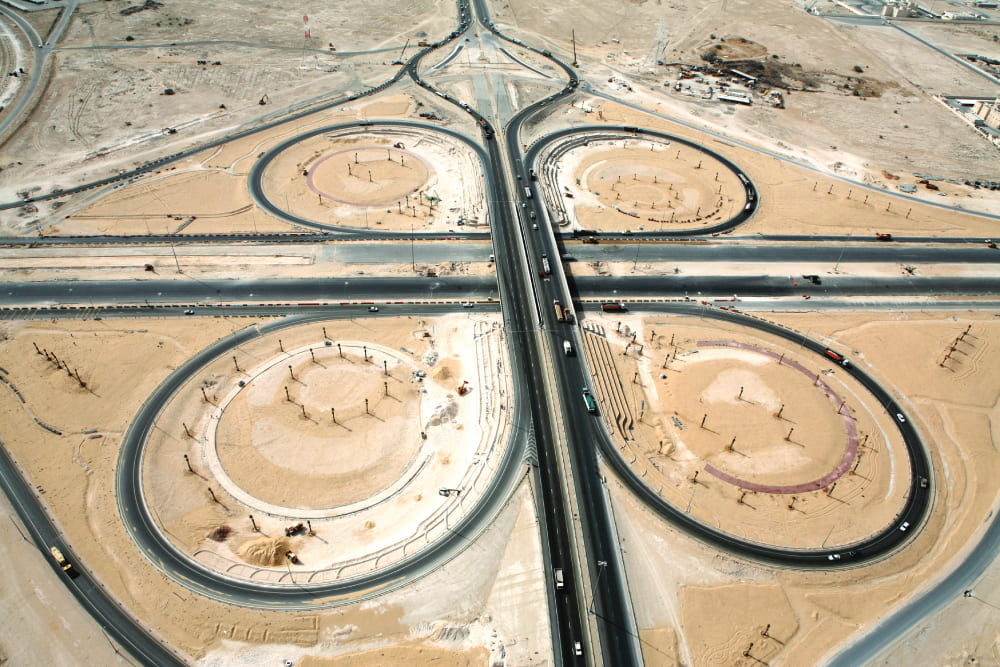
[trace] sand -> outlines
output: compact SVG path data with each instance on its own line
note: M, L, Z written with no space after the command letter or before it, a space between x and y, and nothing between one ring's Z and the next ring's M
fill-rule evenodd
M758 313L844 351L902 399L905 408L931 450L937 484L933 515L908 546L888 559L860 568L809 573L758 566L715 552L667 526L627 494L616 480L609 478L640 634L651 642L673 630L678 635L677 657L657 664L777 664L819 664L851 637L951 570L956 554L965 552L995 504L995 452L998 445L991 424L997 420L1000 380L984 363L1000 332L993 318L973 313L910 313L892 314L839 313L837 317L806 313ZM957 606L920 626L921 657L984 655L985 644L993 639L988 626L973 632ZM937 364L954 339L970 325L973 336L960 365L945 369ZM892 654L897 660L913 659L918 653L902 645ZM991 602L995 579L990 575L983 583L982 598ZM930 643L940 637L948 649ZM767 638L760 634L771 623ZM753 641L749 656L742 655ZM733 335L728 324L723 333Z

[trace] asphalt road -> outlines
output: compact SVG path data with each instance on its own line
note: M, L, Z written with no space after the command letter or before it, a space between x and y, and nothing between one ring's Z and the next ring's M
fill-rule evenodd
M890 524L879 533L848 547L803 550L775 548L737 538L700 521L664 500L656 491L642 481L623 459L605 431L601 430L598 439L605 459L632 492L657 513L685 532L721 550L750 559L775 565L805 568L822 568L852 565L881 558L897 549L913 536L927 516L933 496L931 466L928 452L907 414L891 394L854 363L846 367L838 366L838 372L847 374L859 382L876 400L893 420L901 434L907 451L910 476L910 486L903 508ZM657 311L732 322L780 337L829 361L824 354L825 346L803 335L761 319L715 308L686 304L661 305ZM838 556L835 562L829 559L833 555ZM920 483L926 479L926 487ZM904 523L909 525L902 531Z
M400 587L451 559L467 547L473 538L491 524L523 476L524 441L513 436L484 497L442 538L410 557L374 572L335 582L316 585L307 583L278 587L268 584L227 578L193 560L174 546L160 531L144 499L141 484L143 454L146 441L164 405L192 376L214 360L227 355L239 345L272 332L330 319L329 312L311 315L294 316L245 328L217 341L190 358L169 375L145 402L126 431L116 467L115 493L122 522L140 550L176 582L209 598L250 607L281 609L312 609L336 605L347 599L354 601ZM424 314L424 309L414 308L411 314ZM340 317L349 317L354 312L344 312Z
M178 279L139 281L65 281L0 283L0 305L10 307L32 307L65 304L100 306L119 304L196 304L237 303L260 304L278 303L311 305L319 303L389 303L400 300L462 302L495 299L502 293L493 276L449 276L433 278L386 278L364 277L257 280L216 280ZM824 276L820 285L784 276L695 276L563 277L559 262L550 262L556 273L538 277L536 289L544 298L536 310L547 313L555 299L568 306L572 300L560 287L564 279L575 299L663 301L672 298L709 299L738 297L742 298L885 297L934 298L1000 294L1000 277L884 277ZM541 269L538 259L547 246L538 238L529 261L536 271ZM500 272L501 283L507 278Z
M0 442L0 479L7 495L40 552L40 556L49 562L79 602L111 638L130 653L147 664L162 665L184 665L184 661L155 639L129 615L75 558L72 551L52 524L34 493L7 452L6 447ZM64 573L56 564L49 552L50 546L56 546L73 566L70 573Z
M586 125L561 130L545 136L544 140L534 142L525 157L523 164L529 169L533 169L544 178L544 171L537 161L538 154L549 146L568 137L575 137L581 143L591 138L600 138L633 139L645 137L652 137L693 148L720 162L739 178L744 187L745 200L744 207L731 218L716 224L695 229L669 230L658 229L638 231L638 226L655 227L659 224L645 220L636 218L636 229L630 231L632 237L643 238L651 236L670 238L700 236L729 232L751 218L755 213L759 204L759 196L756 188L751 181L735 163L705 146L677 136L634 126ZM529 174L523 169L521 177L525 183L529 183ZM512 122L511 127L517 126Z

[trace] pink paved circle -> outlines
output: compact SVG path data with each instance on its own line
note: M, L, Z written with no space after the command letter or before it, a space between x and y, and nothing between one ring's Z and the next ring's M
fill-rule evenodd
M395 148L389 149L382 146L369 146L365 147L354 147L326 154L309 169L306 176L308 188L315 193L338 203L365 208L378 208L404 201L406 197L397 199L369 204L364 204L338 198L318 188L314 183L313 174L327 160L341 154L351 152L358 152L362 150L390 150L396 153L405 155L417 160L427 169L428 177L435 173L433 168L422 157L407 150Z
M856 425L852 417L841 413L848 434L848 444L840 463L830 472L815 480L799 484L782 486L759 484L741 479L724 472L707 463L704 470L720 479L744 490L774 494L793 494L819 490L835 482L847 472L855 460L859 445ZM784 359L775 352L749 344L732 341L698 341L698 347L726 347L750 350L778 360L782 364L798 370L811 379L839 409L842 405L840 398L818 375L812 373L796 361Z

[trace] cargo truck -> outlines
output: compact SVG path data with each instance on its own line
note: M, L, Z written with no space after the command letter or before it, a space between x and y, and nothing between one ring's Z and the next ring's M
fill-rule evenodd
M565 312L559 300L553 300L553 307L555 311L557 321L561 322L565 322Z
M572 345L570 341L567 340L563 342L563 346L564 352L566 356L573 356L573 349Z
M530 199L532 198L532 194L530 186L526 185L523 186L523 187L526 199Z
M50 547L50 551L54 559L64 572L69 572L73 566L66 559L58 548L54 546Z
M603 303L601 307L604 312L625 312L626 310L624 303Z
M592 414L596 414L597 410L597 406L594 399L590 393L588 388L584 387L581 391L583 398L587 408L588 412Z
M850 364L849 360L842 355L828 348L824 350L824 354L844 367L848 367Z

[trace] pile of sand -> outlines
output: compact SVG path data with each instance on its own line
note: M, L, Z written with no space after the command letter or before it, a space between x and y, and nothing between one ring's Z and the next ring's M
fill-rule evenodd
M454 397L449 395L435 406L431 416L427 422L426 427L437 426L446 423L453 423L457 417L458 405Z
M262 537L242 543L237 552L245 562L260 566L279 566L285 561L285 553L290 550L289 541L283 537L272 538Z

